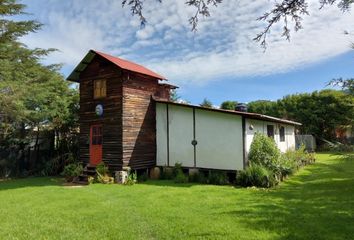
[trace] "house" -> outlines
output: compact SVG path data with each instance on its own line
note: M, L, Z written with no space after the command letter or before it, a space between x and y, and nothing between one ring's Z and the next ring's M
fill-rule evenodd
M177 87L166 83L166 78L140 65L96 51L90 50L67 79L80 84L80 160L86 164L95 165L102 161L106 163L113 172L129 166L133 169L147 169L157 166L172 166L177 162L182 163L183 167L214 169L219 169L233 171L243 169L247 163L247 156L254 133L258 131L274 138L280 150L295 149L295 128L299 123L254 113L222 110L171 102L169 92Z

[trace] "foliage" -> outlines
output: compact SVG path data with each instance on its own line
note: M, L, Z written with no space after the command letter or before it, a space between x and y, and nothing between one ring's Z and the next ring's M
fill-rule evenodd
M128 176L127 181L123 184L128 185L133 185L138 182L137 172L135 170L134 172L128 171Z
M220 107L221 109L230 110L235 110L236 106L238 102L236 101L225 101L221 103Z
M64 168L63 173L62 171L62 176L67 177L65 178L70 178L79 176L83 171L83 169L82 164L76 163L71 163L67 165Z
M290 150L283 154L282 154L281 158L280 165L285 167L286 168L291 168L290 173L288 174L290 174L294 172L301 167L315 162L315 154L313 153L309 153L305 150L305 146L303 144L299 149L295 150Z
M329 82L328 85L329 86L336 86L341 88L344 92L353 96L354 94L354 78L350 79L347 79L339 78L338 79L334 79Z
M248 156L249 161L253 164L260 165L272 170L277 166L280 155L280 152L274 140L268 137L263 134L256 132L254 136L253 140L251 144L250 149Z
M253 40L259 42L262 47L266 48L266 39L271 30L276 24L281 22L283 23L281 37L284 37L288 40L290 40L291 27L293 27L295 32L299 31L302 27L303 16L309 15L308 7L310 0L282 0L274 3L274 7L269 11L260 16L258 20L266 23L265 29L258 34ZM189 7L194 8L195 11L192 17L189 18L189 22L191 26L191 31L196 31L200 16L205 17L210 17L210 6L215 7L222 3L222 0L188 0L184 3ZM122 0L122 6L130 6L131 13L138 16L143 27L147 21L143 13L143 4L146 0ZM353 0L318 0L321 6L320 9L327 5L332 5L337 4L338 8L344 12L349 10ZM163 0L155 0L161 3Z
M252 164L244 170L238 172L237 175L236 180L236 184L237 184L244 187L248 187L252 186L259 187L267 188L275 186L277 182L272 171L268 170L266 167L255 164Z
M299 94L289 95L275 102L267 101L260 101L250 102L248 105L249 111L258 113L297 121L302 123L302 126L298 127L299 133L302 134L311 134L320 140L327 140L331 141L336 139L336 129L353 126L354 122L354 97L342 91L330 90L324 90L322 91L316 91L312 93Z
M174 182L179 183L187 183L188 181L188 176L185 175L182 169L182 165L180 163L176 163L174 168L173 171L174 178Z
M61 156L67 153L67 149L63 149L62 142L69 143L66 138L70 138L76 128L78 94L77 89L70 88L68 83L64 81L63 76L58 72L60 65L51 65L47 66L42 64L42 59L54 50L52 49L30 49L19 40L29 33L38 31L42 25L35 21L20 21L21 16L24 12L25 4L20 4L15 0L5 0L0 2L0 80L0 141L3 146L7 145L11 150L8 155L3 157L7 162L11 158L10 154L15 154L15 169L12 174L19 176L24 171L43 175L51 172L51 165L41 157L39 145L39 135L44 131L54 131L57 141L53 146L46 160L50 159L59 160L61 167L65 162L65 158ZM37 169L21 169L21 164L24 160L30 141L35 142L34 151L34 164Z
M208 183L210 184L219 185L225 185L229 183L228 177L226 172L224 171L215 170L211 170L209 173L208 179Z
M181 169L179 172L178 170L174 178L174 182L177 183L187 183L189 179L188 176L185 175Z
M109 184L113 184L114 182L114 178L110 176L108 167L104 162L100 162L102 163L97 164L96 169L96 175L94 179L89 179L89 183L98 183Z
M212 108L213 108L213 105L211 101L206 98L205 97L203 101L200 105L201 107Z
M326 143L321 146L320 150L323 151L330 151L340 153L350 152L354 152L354 145L350 144L345 144L338 142L333 143L328 141L326 141Z
M108 175L109 171L108 166L103 162L102 162L96 165L96 173L100 174L101 175Z
M102 175L99 173L97 173L96 181L95 179L94 182L105 184L113 184L114 182L114 178L108 175ZM91 180L88 181L91 182Z

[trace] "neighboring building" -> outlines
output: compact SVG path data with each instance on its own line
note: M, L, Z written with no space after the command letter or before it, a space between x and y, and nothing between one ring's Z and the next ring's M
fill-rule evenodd
M247 157L255 132L259 132L267 135L273 138L281 151L284 152L289 149L295 149L295 126L301 124L290 121L259 114L210 108L170 102L165 100L156 100L157 161L156 166L173 166L177 163L181 163L183 167L228 170L243 170L247 162Z
M170 90L177 87L161 82L167 80L162 76L140 65L96 51L90 50L81 62L69 76L68 80L80 83L80 160L87 164L95 165L102 161L109 165L112 171L120 170L127 165L133 169L145 169L157 166L172 166L178 161L185 167L231 170L239 170L244 168L247 163L247 154L255 132L262 132L274 138L281 151L295 148L295 140L294 129L299 123L253 113L213 109L172 102L170 100Z

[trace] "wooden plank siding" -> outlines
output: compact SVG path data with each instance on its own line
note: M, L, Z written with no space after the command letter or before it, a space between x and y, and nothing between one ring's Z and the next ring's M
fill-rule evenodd
M90 163L89 146L90 126L94 124L102 124L103 128L103 152L102 159L109 167L111 171L121 170L123 166L129 166L133 169L149 168L155 166L156 162L156 126L155 103L152 99L152 96L156 96L166 100L169 98L169 88L158 84L158 79L122 69L97 55L80 74L80 111L79 115L80 121L80 160L84 163ZM98 79L106 79L106 97L99 99L94 99L93 81ZM97 104L102 104L104 110L102 118L95 114L95 108Z
M90 158L89 153L89 147L90 125L97 124L103 124L103 154L102 158L105 163L108 164L112 171L118 170L122 168L122 123L121 119L122 113L122 72L114 65L96 56L87 67L80 75L80 111L79 115L80 119L80 160L85 163L89 163ZM106 97L101 99L94 99L93 94L93 82L97 79L106 79L107 88ZM97 116L95 113L95 106L98 104L103 104L104 112L102 117Z
M134 169L149 168L155 166L156 162L156 124L155 105L151 98L154 95L158 92L159 88L157 79L147 77L137 74L127 73L127 75L124 79L123 84L123 134L123 162L124 166L129 166Z

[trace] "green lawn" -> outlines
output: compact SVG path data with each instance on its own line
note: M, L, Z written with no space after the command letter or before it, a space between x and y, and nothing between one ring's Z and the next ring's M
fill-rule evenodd
M182 184L175 184L169 181L153 181L132 186L108 185L97 184L85 187L75 188L62 186L60 178L32 178L0 182L0 239L312 239L354 239L354 160L345 160L337 155L318 154L316 164L306 167L276 188L272 190L242 189L229 186L221 186Z

